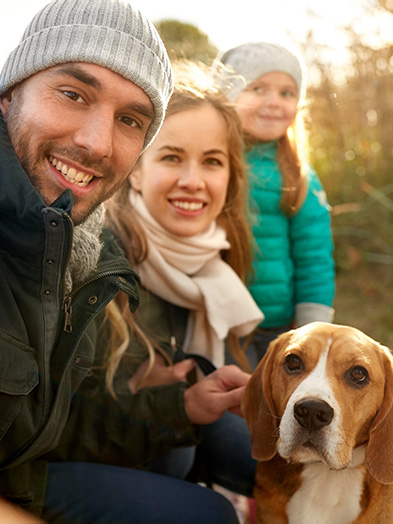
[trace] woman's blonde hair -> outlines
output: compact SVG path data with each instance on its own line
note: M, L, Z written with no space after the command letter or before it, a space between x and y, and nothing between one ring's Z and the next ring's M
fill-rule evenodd
M248 218L248 192L246 168L244 161L244 144L240 120L233 106L214 84L204 65L182 60L174 64L175 80L175 88L167 109L166 118L183 111L209 105L215 108L225 120L227 132L230 174L225 204L217 220L226 232L231 248L222 252L222 257L233 269L244 282L251 270L252 258L252 240ZM119 191L106 205L107 211L106 216L107 224L113 232L131 264L136 268L146 258L148 251L146 239L129 201L130 182L128 180ZM150 356L150 369L154 361L155 349L159 349L158 343L146 336L137 321L137 315L130 312L124 296L116 300L107 307L107 317L110 322L113 336L108 350L107 369L107 383L109 390L113 393L113 378L122 357L129 347L129 330L146 346ZM230 348L242 365L248 367L244 356L239 350L237 339L228 340ZM143 154L138 161L143 162Z

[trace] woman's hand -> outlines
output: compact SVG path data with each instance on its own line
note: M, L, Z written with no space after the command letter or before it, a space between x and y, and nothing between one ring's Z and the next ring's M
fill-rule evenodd
M168 365L162 356L158 354L156 354L155 362L147 377L144 380L143 377L149 365L149 361L146 361L141 364L134 375L128 380L128 385L132 393L135 394L140 388L172 384L178 382L185 382L188 374L195 366L195 362L193 359L189 358L172 365Z
M220 418L227 410L242 417L241 402L246 385L250 377L248 373L243 372L240 368L234 365L226 365L216 370L185 390L185 409L188 417L193 424L208 424L214 422Z

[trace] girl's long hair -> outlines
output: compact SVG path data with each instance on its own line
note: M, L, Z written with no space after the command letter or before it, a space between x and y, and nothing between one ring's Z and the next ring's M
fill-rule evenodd
M294 120L287 130L286 134L278 140L278 160L283 177L283 183L281 201L281 207L285 215L291 216L297 213L300 209L306 196L308 187L307 178L308 163L306 159L305 146L305 133L302 114L302 110L298 110Z
M277 140L277 149L278 161L282 174L283 182L280 206L283 212L287 216L294 216L300 209L306 196L308 187L307 178L308 163L306 155L306 136L302 113L304 109L299 109L293 121L287 130L284 136ZM244 137L247 151L256 142L254 137L245 134Z
M217 220L226 232L231 248L220 253L224 259L244 282L251 271L252 259L252 239L248 218L248 192L246 168L244 160L244 144L240 120L233 106L227 99L214 85L204 65L183 61L174 64L175 78L175 88L167 109L166 118L185 110L197 108L209 105L215 108L225 120L227 132L230 174L225 204ZM154 362L155 350L159 350L159 343L152 337L148 337L140 327L137 314L131 314L125 297L121 295L107 307L107 319L110 323L112 335L107 354L107 367L106 380L109 391L114 395L113 380L117 367L128 349L132 352L130 345L130 332L145 345L150 357L150 363L146 376ZM130 182L128 180L115 196L107 202L106 220L131 264L136 268L146 258L148 251L146 238L129 201ZM237 338L231 336L228 340L228 346L239 362L245 369L249 369L245 356L240 350ZM143 163L143 154L139 161Z

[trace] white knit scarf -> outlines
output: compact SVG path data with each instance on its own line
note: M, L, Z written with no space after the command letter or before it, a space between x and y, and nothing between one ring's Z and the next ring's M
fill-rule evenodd
M243 337L251 332L263 319L263 315L241 280L233 270L220 256L220 251L230 247L225 231L214 221L206 232L190 237L173 235L159 225L148 211L140 194L131 189L130 201L137 214L138 220L147 238L148 256L137 268L144 287L169 302L190 310L185 343L183 349L186 352L199 354L206 357L218 367L224 365L224 341L229 332Z

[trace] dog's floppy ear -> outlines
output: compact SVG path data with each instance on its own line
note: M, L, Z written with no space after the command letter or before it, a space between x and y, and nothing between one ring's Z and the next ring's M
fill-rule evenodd
M385 377L384 400L371 426L369 441L367 445L365 457L367 468L371 475L378 481L384 484L389 484L393 483L393 360L386 355L385 360Z
M275 348L279 341L275 341L270 344L267 352L253 373L247 385L242 402L242 409L248 424L251 436L252 450L252 455L256 460L263 461L271 460L277 452L276 448L278 429L278 419L274 409L271 393L271 378L273 365L275 357Z

